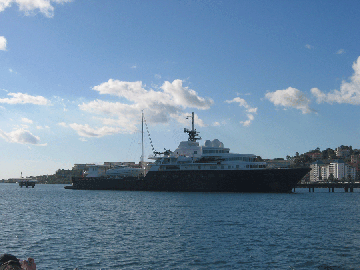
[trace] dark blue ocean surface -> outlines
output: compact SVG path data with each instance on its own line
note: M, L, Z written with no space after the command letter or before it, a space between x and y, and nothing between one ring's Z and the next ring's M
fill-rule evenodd
M46 269L130 269L360 269L360 190L346 194L341 189L332 194L324 190L317 190L313 193L299 189L293 194L191 193L96 191L64 190L64 185L38 185L34 188L21 188L15 184L0 184L0 200L1 214L0 225L1 253L11 253L23 259L29 256L35 258L39 270Z

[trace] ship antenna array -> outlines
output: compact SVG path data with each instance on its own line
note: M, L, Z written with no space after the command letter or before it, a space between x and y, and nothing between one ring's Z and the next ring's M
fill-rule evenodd
M195 128L194 127L194 112L192 112L192 130L190 130L186 128L184 128L184 133L188 133L189 139L188 137L188 141L191 141L196 142L196 140L201 140L201 137L195 137L199 135ZM187 116L189 117L186 117L187 120L190 116Z
M150 144L152 148L153 153L155 154L156 152L154 148L153 144L149 130L146 120L144 115L143 114L143 119L146 129L150 142Z

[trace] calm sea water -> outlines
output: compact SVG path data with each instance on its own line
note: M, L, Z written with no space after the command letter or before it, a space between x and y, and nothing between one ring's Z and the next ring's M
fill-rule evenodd
M0 184L0 200L1 214L0 225L1 253L11 253L23 259L29 256L34 257L39 269L118 269L360 269L360 190L349 194L337 189L335 193L330 193L325 190L317 190L313 193L299 189L293 194L182 193L151 192L93 191L64 190L64 185L38 185L34 188L21 188L15 184Z

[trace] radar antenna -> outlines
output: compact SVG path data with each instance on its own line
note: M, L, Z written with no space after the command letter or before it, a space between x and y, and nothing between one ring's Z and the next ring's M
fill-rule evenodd
M188 133L189 139L188 137L188 141L196 142L197 140L201 140L201 137L195 137L199 135L197 131L196 130L195 128L194 130L194 112L192 112L192 130L190 130L186 128L184 128L184 133ZM189 117L186 117L187 120L190 116L187 116Z

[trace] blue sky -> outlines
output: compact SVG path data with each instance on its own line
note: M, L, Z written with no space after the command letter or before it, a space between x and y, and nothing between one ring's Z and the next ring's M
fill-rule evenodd
M318 147L322 150L348 144L359 149L360 61L360 38L359 1L262 1L168 0L164 1L112 0L99 1L91 0L0 0L0 179L23 176L53 174L58 169L69 169L76 163L101 163L105 161L139 161L141 154L141 110L144 112L151 138L156 150L175 149L180 141L188 139L182 128L191 128L191 121L185 118L194 110L196 117L196 127L204 141L217 138L234 152L255 154L267 158L275 158L307 152ZM145 156L152 154L150 142L145 140Z

